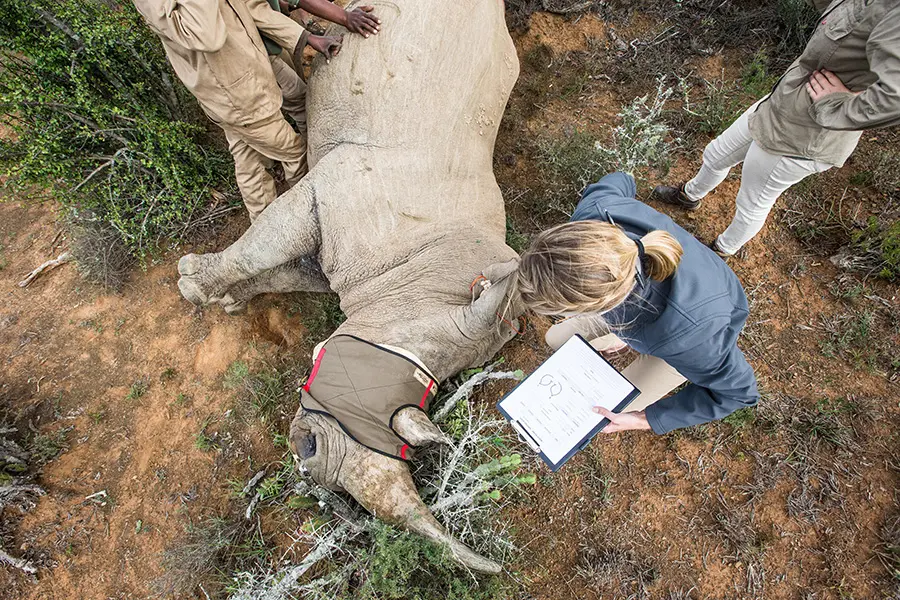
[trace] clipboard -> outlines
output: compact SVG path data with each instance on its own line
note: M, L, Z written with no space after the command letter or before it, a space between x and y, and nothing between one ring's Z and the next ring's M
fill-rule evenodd
M580 450L587 446L596 434L610 422L590 410L597 399L614 413L622 412L641 392L580 335L575 335L499 401L496 406L516 432L521 440L537 453L553 472L557 471ZM609 394L598 393L596 388L606 384L613 390ZM556 431L557 422L563 422L560 431Z

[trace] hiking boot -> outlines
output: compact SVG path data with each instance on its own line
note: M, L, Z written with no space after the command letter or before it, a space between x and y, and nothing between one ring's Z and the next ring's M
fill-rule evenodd
M651 194L651 199L657 200L692 211L698 209L703 201L699 200L694 201L688 198L684 191L684 183L676 187L668 186L656 186Z
M718 242L718 238L716 238L707 246L721 258L727 262L731 258L735 256L734 254L730 254L725 252L719 247Z

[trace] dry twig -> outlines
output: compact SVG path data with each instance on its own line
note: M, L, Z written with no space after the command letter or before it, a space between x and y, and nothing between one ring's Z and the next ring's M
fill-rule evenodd
M34 574L37 572L37 568L33 566L30 562L23 559L19 559L12 556L5 552L4 550L0 549L0 563L6 563L29 574Z
M67 251L63 253L55 259L47 261L35 269L23 280L18 283L18 286L23 288L28 286L35 279L45 271L50 270L58 266L66 263L72 260L71 253Z

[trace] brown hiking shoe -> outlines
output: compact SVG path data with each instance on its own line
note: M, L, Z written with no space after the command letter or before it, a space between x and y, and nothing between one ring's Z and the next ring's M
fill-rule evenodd
M670 186L656 186L651 194L651 199L657 200L692 211L698 209L703 201L699 200L694 201L688 198L684 191L684 183L676 187Z
M727 262L729 259L734 257L736 255L727 253L720 249L718 242L718 238L716 238L707 246L721 258Z

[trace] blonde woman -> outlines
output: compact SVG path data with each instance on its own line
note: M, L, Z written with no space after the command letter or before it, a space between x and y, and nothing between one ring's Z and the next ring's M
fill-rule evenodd
M614 172L587 188L570 221L541 233L521 259L517 274L520 293L526 306L535 313L570 317L550 328L545 339L554 350L577 332L587 337L598 350L608 354L628 345L641 355L622 372L642 393L621 415L595 408L611 421L604 433L635 429L651 429L658 434L722 418L738 409L756 404L759 396L754 372L735 342L748 316L748 302L738 279L721 258L664 215L635 199L636 187L632 176ZM664 397L687 380L688 385L673 395Z

